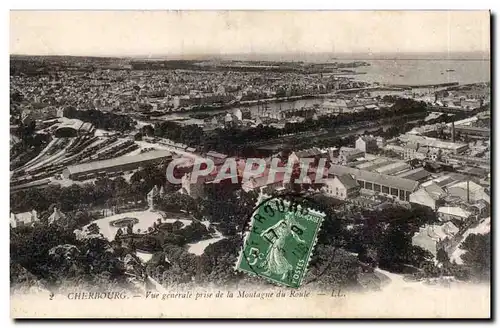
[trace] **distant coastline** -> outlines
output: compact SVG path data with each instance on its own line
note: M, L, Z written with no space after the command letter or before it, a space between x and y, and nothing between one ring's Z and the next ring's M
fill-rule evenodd
M10 54L10 57L51 57L53 58L60 57L108 59L137 60L225 60L266 61L275 61L292 62L303 61L310 62L360 61L364 61L368 60L373 61L406 60L415 60L454 61L491 61L490 53L484 53L473 52L469 53L400 53L396 54L392 53L372 55L355 53L349 54L323 53L303 53L297 54L293 53L285 54L205 54L182 54L162 55L156 54L148 55L146 54L142 55L130 54L126 55L92 54L77 54L73 55L65 54L56 55L52 54L48 55L38 54Z

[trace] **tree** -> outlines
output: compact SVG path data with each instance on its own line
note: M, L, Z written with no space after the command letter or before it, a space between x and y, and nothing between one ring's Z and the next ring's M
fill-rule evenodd
M115 236L114 240L119 240L120 238L123 234L123 232L121 228L119 228L116 233Z
M183 235L179 234L169 233L165 233L163 237L162 238L162 243L164 247L167 244L179 246L184 246L186 243L186 239Z
M154 129L152 125L144 125L141 130L142 134L150 137L154 136Z
M126 232L127 230L127 235L132 235L133 233L133 225L134 224L130 223L127 225Z
M208 235L208 231L205 225L195 221L194 220L191 224L177 231L176 234L177 234L183 237L186 242L189 243L200 241L200 240Z
M160 199L158 206L159 209L166 211L185 211L189 213L193 213L197 212L198 208L197 202L190 196L185 194L177 193L173 193L171 194L167 194L164 198Z
M481 280L490 280L491 262L491 234L489 233L484 235L478 234L470 234L459 247L467 252L461 255L461 257L465 266L469 267L472 271L476 279Z
M87 230L88 230L90 234L98 234L100 233L100 229L98 225L95 223L90 224L87 228Z
M317 245L315 252L310 262L309 270L306 277L306 281L312 281L320 286L330 288L334 287L351 288L359 285L358 276L361 272L361 267L356 257L350 254L344 250L330 245Z
M79 226L83 226L90 223L92 220L92 218L87 212L83 211L77 211L75 215L75 220L77 225Z
M446 251L442 248L439 248L436 255L436 260L441 263L446 264L450 262L449 256L448 255Z

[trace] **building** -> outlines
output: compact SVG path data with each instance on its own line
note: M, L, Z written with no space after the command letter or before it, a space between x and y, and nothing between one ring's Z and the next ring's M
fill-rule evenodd
M349 147L341 147L339 151L339 156L338 158L340 162L346 164L355 160L359 158L361 158L365 156L364 152L358 149Z
M485 188L472 181L463 181L447 187L447 190L450 196L459 197L462 201L470 203L474 203L480 200L483 200L490 203L490 196L485 192Z
M460 106L464 109L469 110L473 110L482 106L483 104L483 100L479 99L461 99L460 102Z
M356 168L373 172L380 168L385 167L394 163L396 163L401 162L401 161L385 157L377 157L368 161L365 157L365 160L358 160L355 164Z
M210 151L205 155L208 157L209 157L214 160L215 159L225 159L229 156L228 155L219 153L214 151Z
M68 218L65 213L61 212L58 208L54 207L54 209L53 213L49 216L48 221L49 225L54 224L65 226L67 226L69 222L68 223Z
M396 176L407 179L413 180L415 181L422 182L428 179L431 175L431 173L421 167L419 167L414 169L402 172L403 173L396 174Z
M401 161L395 161L397 162L389 163L386 165L377 168L372 171L388 175L394 175L400 172L409 170L411 168L409 164L405 162Z
M318 159L321 157L327 157L327 153L323 152L318 148L314 147L312 148L291 153L288 158L288 163L297 163L303 158L313 158Z
M471 209L473 209L474 214L478 215L481 218L487 217L491 215L491 208L490 204L483 200L481 200L476 203L472 205Z
M455 129L456 133L458 133L462 135L475 136L487 138L491 136L491 130L488 128L477 127L462 125L460 126L456 126Z
M182 194L188 195L194 199L197 199L203 197L204 193L204 179L200 177L197 182L192 182L191 179L191 172L187 172L182 176L181 181L181 187L178 192Z
M251 177L246 181L242 184L242 189L247 192L254 190L278 190L284 188L288 181L285 181L285 172L275 172L274 179L270 179L270 175L271 171L267 171L267 173L261 176L255 177Z
M378 148L382 148L386 146L386 142L385 138L381 137L376 137L376 143Z
M410 194L417 190L419 183L413 180L367 171L340 165L331 165L329 172L330 175L337 176L348 174L358 183L362 190L378 193L398 199L402 201L409 201Z
M162 188L159 188L155 185L150 191L147 195L147 199L148 205L150 210L154 210L158 201L158 198L160 198L164 196L165 194L165 190L163 186L160 187Z
M107 160L92 162L69 166L64 170L62 174L64 178L75 180L84 180L115 173L121 173L132 172L143 166L150 165L157 165L161 163L170 162L172 159L172 155L169 151L161 150L153 151L134 156L123 156Z
M355 148L365 153L370 153L376 150L377 150L378 146L377 139L369 136L361 136L356 140L355 144Z
M405 151L406 153L405 147L403 147L399 145L392 144L388 144L383 147L383 148L385 151L394 152L395 154L396 155L404 158L405 156ZM407 159L406 157L405 159Z
M355 197L359 195L360 187L358 183L348 174L336 176L332 179L326 179L325 186L325 191L327 195L344 200L346 199Z
M408 144L409 143L417 144L419 148L420 147L428 147L432 151L436 151L440 150L443 154L459 154L463 152L468 149L468 144L453 142L443 141L439 139L415 135L407 133L399 137L399 140Z
M447 155L444 159L446 163L459 163L463 164L480 165L484 165L488 166L491 164L491 160L489 158L485 158L466 156L455 155L451 154L447 154Z
M419 144L415 142L408 142L403 148L403 157L405 160L420 159L424 159L428 156L427 155L428 148L424 148L419 151Z
M432 183L428 185L419 189L413 193L411 193L409 199L410 203L416 204L428 207L434 210L437 210L439 206L443 205L443 199L447 194L440 186L435 183Z
M10 219L10 226L13 228L28 226L32 226L34 222L35 222L39 221L36 210L32 210L31 212L25 212L16 214L12 213L11 212Z
M233 110L233 115L239 123L240 122L243 120L243 114L241 110L242 109L236 108L234 109Z
M461 208L462 207L455 206L451 207L443 206L444 207L439 207L437 211L439 219L444 222L455 220L463 222L466 222L471 219L472 215L472 213Z
M459 228L455 226L452 222L448 222L442 225L427 225L423 227L420 227L419 231L412 237L412 245L421 247L436 256L439 248L444 248L444 242L451 239L459 232Z

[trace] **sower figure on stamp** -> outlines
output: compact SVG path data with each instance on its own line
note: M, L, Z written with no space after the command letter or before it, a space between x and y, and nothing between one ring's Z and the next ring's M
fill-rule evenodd
M287 213L284 219L278 222L261 233L261 236L271 243L266 253L266 259L262 266L266 268L265 275L269 275L273 274L277 275L281 275L281 279L285 279L292 275L293 267L289 262L286 256L285 245L287 237L292 236L298 243L306 243L300 237L305 228L296 221L293 213Z

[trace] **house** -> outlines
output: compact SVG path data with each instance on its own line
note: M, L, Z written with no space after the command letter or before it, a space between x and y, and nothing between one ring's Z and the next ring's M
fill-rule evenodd
M192 172L187 172L182 176L181 181L181 187L178 191L179 193L191 196L193 199L197 199L203 197L204 193L204 184L205 180L201 178L199 178L196 182L192 182L191 176Z
M490 196L486 193L485 188L476 183L472 181L463 181L447 187L447 190L450 196L458 197L465 202L475 203L480 200L483 200L490 204Z
M433 182L433 183L421 188L414 192L410 194L409 199L410 203L417 204L424 206L429 207L435 211L443 203L443 199L447 194L440 186Z
M337 159L339 155L339 148L335 147L332 147L327 150L328 158L331 161L333 161Z
M312 148L291 153L288 158L288 163L297 163L303 158L313 158L318 159L327 155L327 154L319 149L319 148L314 147Z
M407 144L411 144L413 146L409 146L415 151L420 147L427 147L431 152L440 150L444 154L459 154L463 152L468 149L468 144L462 143L453 142L445 141L439 139L421 136L406 133L406 134L399 136L398 139L402 142ZM415 150L415 145L418 145L416 149Z
M269 170L267 173L261 176L256 176L250 177L247 181L243 183L242 188L245 192L248 192L254 190L275 189L279 189L283 188L288 181L285 181L285 172L276 172L273 180L269 175Z
M428 192L425 188L421 188L415 192L410 194L409 199L410 203L415 204L416 204L428 207L434 210L436 210L440 204L439 203L440 198L433 194Z
M50 225L53 224L63 225L67 225L67 216L57 208L55 206L53 213L49 216L48 220L48 224Z
M147 199L148 203L150 209L154 209L156 202L157 198L159 195L159 190L157 186L155 185L150 191L147 195Z
M348 174L336 176L332 179L333 178L326 179L325 186L325 190L327 195L344 200L350 198L358 196L360 191L360 187L358 183Z
M442 221L447 222L445 221L455 220L459 221L464 222L468 221L472 216L472 213L463 209L462 208L457 206L450 207L442 206L444 207L439 207L437 211L439 219Z
M377 147L382 148L386 146L386 142L385 138L381 137L376 137L376 141Z
M421 247L436 256L438 249L443 248L443 243L448 240L452 238L459 232L459 228L455 226L452 222L448 222L442 225L427 225L423 227L420 227L419 231L412 236L412 245Z
M404 147L404 149L403 158L407 160L415 159L423 159L426 157L426 153L420 152L418 152L419 148L419 144L414 142L408 142Z
M358 149L349 147L341 147L339 151L339 156L338 158L340 162L345 164L353 161L358 158L361 158L365 156L364 152Z
M485 217L490 216L490 212L491 212L489 203L483 200L479 200L479 201L471 206L471 207L473 210L474 214L476 214L480 217Z
M22 227L27 226L32 226L34 222L35 222L39 221L36 210L32 210L31 212L25 212L16 214L12 213L11 212L10 219L10 224L12 228Z
M365 153L370 153L374 151L378 148L377 141L375 138L368 136L361 136L356 140L355 144L355 148Z

